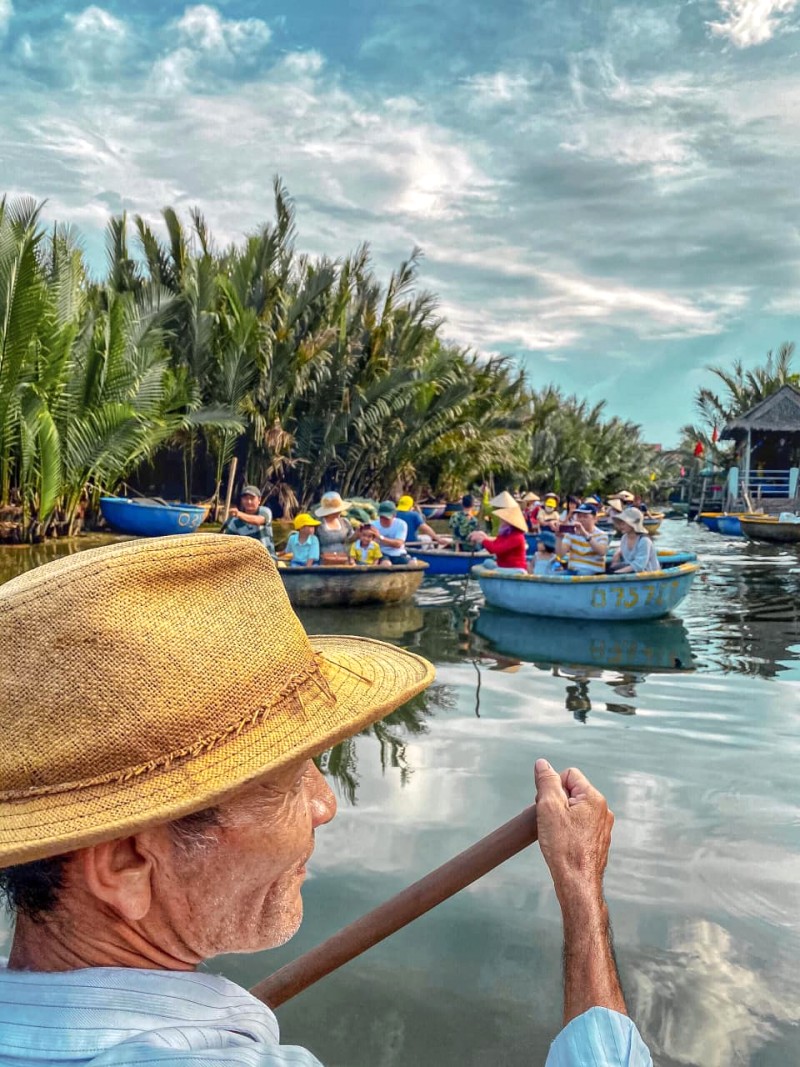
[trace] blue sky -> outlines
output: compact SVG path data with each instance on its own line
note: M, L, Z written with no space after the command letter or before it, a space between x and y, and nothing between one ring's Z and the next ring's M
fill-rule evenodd
M752 365L794 334L800 303L800 243L797 225L800 182L800 0L655 0L626 4L600 0L361 0L293 3L219 0L216 4L39 2L0 0L0 189L49 199L48 214L79 226L94 264L102 266L102 230L109 214L125 209L156 219L161 206L201 207L219 239L234 239L270 215L272 175L280 174L297 204L301 248L311 253L342 254L367 240L384 275L418 244L425 252L421 284L438 293L451 337L480 350L514 355L538 386L553 381L643 424L648 439L673 443L679 426L692 417L692 392L707 379L705 364L740 358Z

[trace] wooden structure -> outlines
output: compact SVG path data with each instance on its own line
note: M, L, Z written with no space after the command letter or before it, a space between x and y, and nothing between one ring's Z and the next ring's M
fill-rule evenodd
M728 471L727 482L726 507L729 511L744 511L753 508L774 514L794 510L800 506L798 495L798 477L800 473L800 391L787 384L726 425L720 436L722 440L736 441L737 464Z

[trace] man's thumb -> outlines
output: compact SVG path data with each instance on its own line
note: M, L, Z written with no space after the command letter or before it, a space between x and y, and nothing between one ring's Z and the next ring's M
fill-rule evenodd
M563 796L563 788L559 774L555 771L546 759L542 758L536 760L534 770L535 781L537 792L537 796L543 797L557 793Z

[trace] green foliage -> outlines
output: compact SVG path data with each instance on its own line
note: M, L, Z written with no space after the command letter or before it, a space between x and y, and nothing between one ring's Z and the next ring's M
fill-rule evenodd
M112 219L106 235L107 268L103 281L91 280L74 235L58 227L47 233L39 222L40 206L30 201L0 202L0 503L20 505L29 538L55 528L73 530L102 493L112 493L146 460L156 472L167 449L178 449L183 459L185 497L218 490L228 463L236 455L241 477L266 487L287 511L308 506L333 486L346 495L381 497L407 489L451 495L496 476L503 481L562 490L644 488L657 462L635 427L554 389L532 392L521 373L505 358L483 358L445 341L434 296L417 288L420 253L416 251L381 285L365 246L339 262L297 254L294 208L281 183L275 182L275 220L231 247L218 247L199 211L192 212L188 226L168 207L158 232L144 217Z

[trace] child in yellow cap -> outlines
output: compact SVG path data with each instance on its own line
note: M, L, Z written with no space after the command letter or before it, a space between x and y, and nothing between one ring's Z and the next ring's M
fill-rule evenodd
M290 557L290 565L294 567L309 567L319 562L320 558L320 545L318 537L314 534L314 528L320 526L320 522L307 513L300 513L294 519L294 532L289 536L286 547L286 555Z

